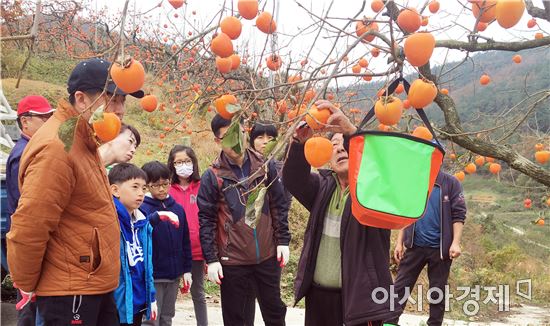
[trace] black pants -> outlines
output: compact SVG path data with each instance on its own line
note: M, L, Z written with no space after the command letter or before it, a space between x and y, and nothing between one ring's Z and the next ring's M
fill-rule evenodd
M340 289L327 288L315 285L312 285L305 297L305 326L342 326L344 323L343 317L342 294ZM358 325L361 326L382 326L382 321L369 321Z
M244 311L245 317L245 321L244 326L254 326L255 314L255 303L256 297L255 282L249 280L246 292L245 306Z
M223 266L223 272L224 276L221 286L221 302L224 325L229 326L243 326L247 320L245 312L249 298L248 294L249 290L249 282L253 282L255 290L257 289L258 300L263 319L266 326L285 325L286 307L280 297L280 285L281 269L275 257L256 265L249 265L233 266L227 265Z
M79 325L86 326L90 325L105 326L119 326L119 321L117 307L114 299L113 292L100 295L43 296L37 297L38 312L43 320L46 326L56 326Z
M407 249L401 262L400 261L397 277L395 283L395 293L397 294L396 305L403 300L405 301L401 304L403 312L407 301L404 300L405 294L405 289L408 287L411 293L420 273L426 264L428 268L429 288L439 288L445 295L445 285L447 285L452 260L448 259L443 261L440 257L440 248L414 247L410 249ZM433 292L433 301L440 299L438 303L430 303L428 325L442 325L445 309L445 299L439 298L437 293ZM400 314L388 321L397 325Z
M142 311L134 315L133 323L129 324L125 323L120 323L120 326L141 326L142 324L143 314L144 316L145 311ZM157 317L158 319L158 316Z
M29 302L25 307L17 312L17 326L35 326L36 324L36 303L34 302ZM19 302L22 298L19 290L17 290L17 302Z

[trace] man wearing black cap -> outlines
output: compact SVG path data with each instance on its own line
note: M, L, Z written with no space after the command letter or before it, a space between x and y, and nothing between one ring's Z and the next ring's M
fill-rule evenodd
M105 105L105 110L123 116L125 93L121 92L109 78L110 62L100 59L91 59L78 64L71 74L68 82L69 102L61 101L55 113L30 140L20 162L19 180L21 195L17 209L12 216L11 231L7 234L8 248L8 262L12 278L24 298L15 307L20 309L33 300L37 301L38 313L45 325L118 325L118 316L113 293L119 282L120 260L119 256L120 230L104 167L97 150L99 144L88 121L94 111L101 105ZM73 117L78 117L72 139L72 145L69 151L65 151L65 144L58 136L58 131L68 125L63 123ZM143 97L143 91L130 94L135 97Z
M102 59L91 59L91 60L80 62L75 68L71 74L68 83L69 102L76 108L78 107L89 108L93 102L99 95L103 95L103 100L98 100L91 110L86 110L82 117L89 117L99 105L109 103L105 111L114 113L122 120L124 113L124 105L126 93L116 87L115 83L109 78L109 73L110 62ZM144 96L144 92L140 90L129 95L140 99ZM108 82L106 86L106 79Z

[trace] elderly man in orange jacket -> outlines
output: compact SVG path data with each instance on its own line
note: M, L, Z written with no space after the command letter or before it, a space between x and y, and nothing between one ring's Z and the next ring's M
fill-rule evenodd
M124 111L125 94L108 78L109 61L94 58L77 64L68 81L69 102L61 101L55 113L32 138L26 148L20 164L19 179L21 194L18 206L12 217L11 229L7 236L8 262L12 277L24 298L16 305L19 309L36 297L38 312L45 325L66 325L73 324L96 325L118 325L118 317L113 292L118 284L120 267L119 254L119 244L120 230L105 171L97 150L99 144L89 123L92 113L101 105L107 105L107 110L120 114ZM63 123L73 117L78 117L71 147L68 152L57 134ZM139 91L130 95L142 98L143 92Z

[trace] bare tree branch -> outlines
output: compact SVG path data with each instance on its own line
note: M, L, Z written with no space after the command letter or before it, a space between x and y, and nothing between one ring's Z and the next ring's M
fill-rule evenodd
M497 42L489 41L485 43L476 43L466 42L451 40L444 40L436 41L436 47L442 47L450 49L455 49L467 51L472 52L476 52L494 50L509 51L516 52L522 50L540 47L543 46L550 45L550 36L547 36L540 39L531 40L519 42Z
M531 0L527 0L526 2L525 0L527 12L533 17L538 18L540 18L549 21L550 21L550 2L548 1L543 1L544 9L539 8L535 6L534 5Z

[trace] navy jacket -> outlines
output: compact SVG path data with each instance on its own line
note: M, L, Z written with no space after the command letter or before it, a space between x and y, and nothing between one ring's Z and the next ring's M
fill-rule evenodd
M148 194L140 208L147 216L153 228L152 236L153 240L153 275L154 279L175 279L181 276L185 273L191 272L192 256L188 225L183 207L177 203L171 196L162 201L152 198ZM175 213L179 219L179 228L175 228L172 224L166 221L162 223L159 218L158 211L169 211Z
M11 216L15 211L17 207L20 196L20 192L18 184L18 178L19 166L21 158L25 148L28 144L29 138L23 134L21 134L21 138L17 142L10 153L6 165L6 177L7 199L8 217L7 221L6 230L1 231L6 233L10 230L11 222Z
M440 171L434 183L440 187L440 233L440 259L450 259L449 254L449 249L453 240L453 223L464 223L466 216L466 207L461 184L455 177L444 172ZM405 228L403 241L406 248L411 248L414 246L414 232L416 223Z

